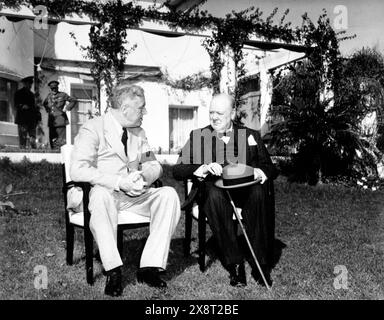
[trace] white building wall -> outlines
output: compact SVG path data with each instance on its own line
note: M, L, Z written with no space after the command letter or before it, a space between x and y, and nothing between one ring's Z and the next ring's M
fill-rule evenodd
M209 72L210 58L201 44L203 38L199 37L185 36L174 38L169 38L152 34L138 30L128 30L128 48L133 44L137 44L137 48L127 57L126 64L138 66L157 66L164 72L168 73L171 78L175 80L200 72ZM182 105L198 107L197 115L198 119L198 126L204 126L209 123L208 112L208 107L211 96L211 90L206 89L190 92L172 89L160 82L142 80L137 83L143 87L145 91L148 114L144 117L143 126L146 131L150 145L155 149L169 150L169 105ZM66 60L81 60L86 61L80 47L89 45L88 33L90 26L78 26L60 22L57 26L50 26L48 30L40 30L39 35L35 35L35 55L39 57ZM60 90L70 93L70 84L82 82L75 75L71 76L66 73L56 73L56 75L47 74L47 81L57 79L60 83ZM106 95L102 89L101 94L101 108L103 113L106 106ZM43 98L49 93L49 87L43 87L41 93ZM72 31L75 35L78 46L75 41L70 35ZM46 124L46 115L44 111L43 120Z
M209 105L212 94L212 89L205 89L193 91L186 91L172 88L158 81L150 81L142 80L130 82L140 86L144 89L146 100L146 105L147 113L144 117L142 126L146 132L150 146L156 151L160 150L167 152L169 151L169 139L170 135L169 128L169 105L178 106L197 107L197 127L203 127L209 124ZM103 108L102 113L106 110Z
M129 54L125 64L143 66L156 66L169 73L173 78L178 79L199 72L205 72L209 71L210 60L206 50L201 46L202 37L190 36L185 36L169 38L138 30L128 30L127 37L128 43L126 47L129 49L132 45L137 44L136 49ZM39 30L35 38L35 53L36 57L53 58L67 60L81 60L88 61L85 56L86 53L79 48L90 45L88 33L91 26L88 25L74 25L63 22L53 26L51 24L48 30ZM76 45L75 40L71 37L70 33L74 33L78 45Z
M126 61L126 65L143 66L153 66L158 67L164 72L168 74L172 80L178 80L200 72L209 73L210 58L202 45L203 37L195 36L185 36L169 38L138 30L129 30L127 49L134 44L138 46L129 54ZM151 81L140 81L139 83L145 89L148 113L144 118L143 126L146 131L151 146L165 150L169 150L169 105L198 106L197 117L198 128L209 124L209 105L213 91L207 89L192 91L185 91L171 88L159 82ZM39 35L35 36L35 55L39 57L67 60L87 61L85 54L79 46L89 46L88 34L90 25L73 25L66 23L60 23L55 26L50 26L48 30L40 30ZM246 69L249 75L261 70L257 60L260 56L260 52L252 50L245 50ZM65 74L58 77L62 90L70 94L70 83L77 83L82 82L76 76L72 77ZM262 109L261 120L265 120L269 96L263 91L261 100ZM260 127L258 120L247 118L247 125L251 127ZM106 96L102 89L101 96L102 113L106 106ZM48 87L43 89L42 96L46 96ZM75 35L78 45L71 36L72 31Z
M169 105L195 106L198 107L197 116L198 127L203 127L209 124L209 106L212 95L212 90L205 88L200 90L192 91L186 91L172 88L168 87L167 90L169 98Z
M160 148L163 150L168 150L169 144L169 118L168 107L169 101L165 85L157 82L141 81L136 83L143 88L145 93L147 114L144 117L142 126L146 133L150 145L156 151Z

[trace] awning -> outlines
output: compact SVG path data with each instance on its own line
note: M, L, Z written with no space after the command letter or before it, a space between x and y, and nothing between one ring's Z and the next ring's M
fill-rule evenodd
M180 29L174 30L169 28L167 25L158 23L147 19L143 19L143 23L137 29L142 31L161 36L173 38L176 37L186 36L209 37L212 33L208 31L190 32L186 32ZM302 45L289 43L265 41L261 39L254 38L245 42L245 45L262 50L267 51L282 49L299 52L306 52L307 48ZM0 16L4 16L11 21L19 21L25 19L34 20L36 17L32 10L24 6L17 10L15 9L2 9L0 12ZM48 18L48 24L55 24L63 22L75 25L90 25L98 23L85 16L81 16L75 14L62 18ZM174 4L183 3L186 1L178 1L174 0Z
M30 75L23 75L2 65L0 63L0 78L6 78L13 81L19 81L23 78Z
M56 71L68 73L75 73L81 75L86 78L91 76L91 70L92 62L84 62L68 60L53 59L43 59L40 65L41 68L45 70ZM156 66L149 66L131 65L127 64L124 66L124 70L122 78L129 79L143 77L160 78L162 75L160 68ZM36 58L36 61L40 61L40 58ZM94 78L87 78L92 80Z
M18 22L24 20L35 20L39 12L34 13L33 10L25 6L21 6L15 9L5 8L1 9L0 16L5 16L9 21L14 22ZM87 15L82 16L75 14L61 18L48 17L47 21L50 24L56 24L62 22L66 22L72 24L78 25L91 24L95 24L96 22L91 20Z
M246 45L266 51L270 51L278 49L285 49L290 51L301 52L306 52L308 48L302 45L286 43L275 42L257 41L253 40L249 40L245 42L245 46Z

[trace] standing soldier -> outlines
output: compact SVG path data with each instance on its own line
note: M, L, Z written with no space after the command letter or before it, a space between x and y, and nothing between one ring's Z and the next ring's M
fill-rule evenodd
M48 120L49 134L50 144L52 149L59 147L66 144L66 126L69 122L67 117L66 112L72 110L76 103L76 99L63 92L58 91L59 81L54 80L49 82L48 85L50 87L51 91L46 98L43 103L44 107L48 114ZM67 106L66 104L67 100L69 102Z
M26 148L28 139L29 139L31 148L36 148L36 127L38 122L41 121L41 115L38 108L36 107L34 94L31 90L34 79L33 75L22 79L21 81L23 85L22 89L17 90L14 96L14 100L16 109L16 114L15 123L18 125L19 143L20 148Z

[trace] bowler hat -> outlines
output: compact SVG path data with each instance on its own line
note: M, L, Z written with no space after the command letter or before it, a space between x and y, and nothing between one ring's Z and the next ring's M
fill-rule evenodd
M254 169L253 167L238 163L239 164L229 164L223 168L222 177L215 182L215 185L220 188L229 189L243 187L252 185L260 181L254 179Z
M48 85L49 87L54 84L57 85L59 85L59 82L55 80L53 80L49 82Z
M21 82L33 82L34 80L34 76L29 76L25 77L22 79L21 78Z

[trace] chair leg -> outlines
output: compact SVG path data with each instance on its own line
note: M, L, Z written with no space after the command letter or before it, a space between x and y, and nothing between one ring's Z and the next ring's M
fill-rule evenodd
M117 244L118 250L120 254L121 258L123 255L122 256L123 251L123 236L124 234L122 229L118 228L117 235Z
M192 229L192 215L191 210L186 210L185 213L185 237L183 245L184 247L184 255L185 257L189 256L190 252L191 237Z
M88 284L93 285L94 281L93 276L93 237L91 232L89 228L85 228L84 231L85 244L86 260L86 274L87 282Z
M206 245L206 216L203 210L199 210L198 228L199 248L199 254L198 261L200 268L200 269L203 273L205 270L205 265Z
M68 223L66 227L66 261L68 265L72 265L73 264L73 260L74 242L74 227L73 225Z

